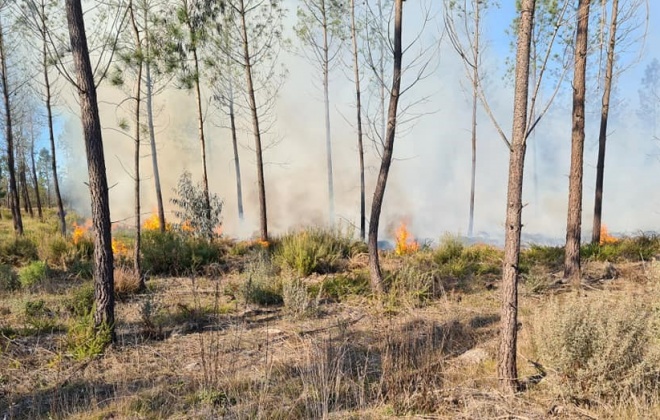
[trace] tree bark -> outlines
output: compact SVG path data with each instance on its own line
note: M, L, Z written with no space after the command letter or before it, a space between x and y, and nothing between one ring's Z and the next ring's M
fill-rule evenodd
M479 63L480 19L480 2L478 0L474 2L474 41L472 53L473 53L472 82L473 91L472 100L472 113L471 150L472 154L471 165L471 182L470 197L469 216L468 237L473 237L475 201L476 177L477 151L477 109L479 82Z
M21 189L23 197L23 201L26 213L28 213L32 219L34 217L34 213L32 203L30 199L30 193L29 195L27 176L26 174L27 168L25 153L25 147L21 147L21 159L19 163L19 188Z
M232 139L232 144L234 157L237 195L238 216L240 221L244 221L244 215L242 191L242 183L240 167L240 162L238 150L237 130L235 120L234 98L232 82L230 78L229 95L229 102L228 106L229 110L230 124Z
M63 236L66 235L66 225L65 212L59 185L59 180L57 170L57 163L55 141L52 111L52 99L50 79L48 69L47 30L45 20L45 3L41 3L41 15L40 19L42 25L41 29L42 45L42 64L43 68L44 84L46 92L46 96L45 101L46 105L51 155L51 169L53 176L53 184L57 202L60 231Z
M355 0L351 0L351 33L353 52L353 61L356 95L356 117L359 165L360 187L360 240L365 241L366 221L365 179L364 162L364 154L362 124L362 117L361 94L358 49L355 16Z
M521 6L516 58L514 98L514 110L507 193L507 206L505 228L505 244L503 269L500 338L497 370L500 386L504 392L513 393L518 389L517 361L516 357L517 337L518 289L520 248L522 225L522 196L527 124L530 50L535 8L535 0L523 0Z
M372 292L379 294L383 292L383 278L379 263L378 246L378 229L383 200L392 159L394 143L396 131L398 103L400 94L402 61L402 6L403 0L395 0L394 25L393 74L392 87L390 93L387 128L380 169L373 198L370 219L368 241L370 276Z
M249 48L249 41L246 22L246 10L244 0L240 0L241 30L242 28L244 61L245 72L247 83L249 107L252 115L253 130L255 141L255 148L257 164L260 211L260 240L268 242L267 214L266 198L261 138L261 134L259 126L259 121L252 75L251 62L251 58Z
M153 171L158 213L160 231L165 232L166 228L166 224L162 194L156 144L153 113L153 84L151 74L151 68L150 64L151 56L149 35L145 39L146 55L145 68L146 102L147 120L149 136ZM147 10L145 6L144 24L145 22L145 30L148 34L148 21Z
M113 255L111 245L111 227L109 201L102 136L96 91L85 31L84 20L80 0L66 0L66 10L73 61L76 69L77 89L79 97L89 176L89 185L91 198L92 222L94 234L94 263L95 305L94 322L97 330L105 325L109 328L114 340L114 294Z
M135 144L134 155L134 177L135 225L135 237L133 261L134 265L134 275L138 278L140 290L145 288L144 278L141 267L141 222L140 171L141 109L142 78L143 64L142 45L134 11L133 1L129 0L129 11L132 29L134 34L136 51L139 52L138 57L138 66L135 90L135 111L134 115L135 123L135 129L134 140Z
M41 199L40 194L39 183L36 168L35 156L34 158L35 152L34 148L35 142L34 133L31 132L30 153L31 166L33 181L34 189L36 198L37 208L37 212L39 220L43 221L43 213Z
M195 93L196 99L199 137L200 141L203 173L203 183L205 204L206 208L207 218L210 219L210 199L207 168L206 151L206 143L205 139L203 115L202 102L199 77L200 79L198 55L196 47L194 47L192 51L193 55L195 74L194 80L195 86ZM192 28L189 29L192 33Z
M612 84L613 80L614 54L616 43L616 37L618 13L618 0L613 0L612 5L612 13L610 27L610 35L607 53L607 58L604 89L602 100L601 115L599 137L599 146L597 164L597 170L594 212L592 235L592 244L599 244L601 239L603 188L607 132Z
M564 276L578 288L581 282L580 263L580 255L583 177L583 158L585 131L585 115L586 69L588 38L588 25L590 0L579 0L578 6L575 54L575 66L573 84L572 144L571 149L571 160L569 180L569 191L566 242L565 249Z
M4 29L0 20L0 65L3 97L5 110L5 134L7 145L7 163L9 175L9 198L12 216L14 230L16 234L23 235L23 226L20 205L19 194L17 186L15 159L15 152L12 121L10 95L8 83L7 70L7 60L4 39Z
M328 33L327 8L325 4L325 0L320 1L321 22L323 33L323 57L322 62L324 105L325 128L326 150L326 157L328 192L329 218L330 226L334 225L335 216L334 199L333 165L332 158L332 144L331 135L330 112L329 87L329 56Z

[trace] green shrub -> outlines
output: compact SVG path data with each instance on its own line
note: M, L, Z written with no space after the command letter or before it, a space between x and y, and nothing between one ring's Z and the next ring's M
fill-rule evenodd
M47 307L44 300L37 300L35 301L29 301L25 302L24 311L24 320L29 332L28 333L50 333L61 330L61 327L55 321L55 314L51 309Z
M275 261L280 267L290 269L300 276L307 276L313 273L327 273L337 271L342 260L351 256L360 249L351 238L338 231L332 231L315 228L308 228L296 232L290 233L282 237L275 248Z
M175 231L161 232L157 230L149 230L142 233L142 263L145 271L156 275L176 275L199 271L209 264L222 262L223 253L222 244L195 237L186 237Z
M66 341L68 349L74 359L79 361L90 359L103 353L106 348L112 341L111 328L106 324L101 325L99 329L94 328L94 320L91 312L89 315L80 318L68 329Z
M72 296L66 300L64 306L66 310L76 317L85 317L91 313L94 303L94 296L95 292L94 288L94 284L90 282L83 285L74 290Z
M28 263L38 259L38 250L34 241L26 237L17 237L0 243L0 264L18 265Z
M285 309L296 317L311 316L317 313L319 304L319 299L322 289L319 290L315 297L310 297L310 290L303 280L296 278L285 280L282 285L282 296Z
M47 279L48 275L48 268L47 264L41 261L35 261L24 267L19 270L18 274L20 282L22 286L27 288L32 287L43 282Z
M563 247L542 246L536 245L531 245L529 248L521 250L520 261L521 270L524 272L529 272L533 266L542 266L553 271L560 270L563 266L565 253Z
M94 251L94 244L93 239L89 236L85 235L77 239L74 245L76 251L76 255L79 259L87 261L91 261L93 259Z
M551 378L558 391L566 397L581 400L598 401L604 399L611 401L621 401L632 397L643 398L656 396L660 385L660 353L657 330L660 314L652 306L633 298L625 298L615 301L589 300L579 297L570 297L563 301L555 300L533 318L533 340L542 364L557 374Z
M446 236L434 252L432 258L436 265L441 276L447 276L462 280L477 275L501 275L503 254L502 250L486 244L476 244L469 246L465 246L457 237Z
M244 299L247 303L251 303L261 305L277 305L283 303L282 290L282 285L280 280L275 274L273 266L268 259L267 255L263 254L256 257L253 261L249 262L243 275L244 279L243 287L241 291Z
M9 265L0 264L0 292L13 291L19 289L21 285L16 274Z
M347 297L353 295L367 295L371 292L369 280L369 273L365 271L353 271L335 275L324 280L322 284L323 294L328 297L334 300L341 301Z
M46 245L47 247L46 255L42 255L41 259L47 261L55 266L61 267L65 266L68 257L71 251L70 245L65 238L59 235L55 235L48 240Z
M439 296L444 292L441 282L437 278L437 270L433 270L425 269L420 265L409 262L405 264L391 276L389 278L388 290L391 302L399 302L416 307L423 306L426 302Z

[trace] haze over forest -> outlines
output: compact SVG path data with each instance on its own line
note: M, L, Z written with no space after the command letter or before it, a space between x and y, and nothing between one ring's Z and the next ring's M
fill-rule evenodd
M470 86L464 75L463 64L444 35L442 1L407 1L404 16L404 40L417 37L426 7L431 15L417 42L404 57L404 68L420 50L430 62L424 78L402 97L403 104L414 104L402 118L411 120L396 135L395 158L385 197L380 236L390 237L396 224L405 219L415 237L436 239L446 233L465 235L467 229L470 186ZM328 224L323 102L319 71L303 57L303 47L292 28L296 23L297 0L283 2L288 11L284 26L289 45L279 54L280 62L288 71L275 105L275 120L266 137L265 174L270 229L276 233L301 225ZM639 118L639 91L645 67L655 58L652 46L658 41L658 30L651 25L641 58L638 45L619 58L622 65L634 65L616 79L609 130L605 180L603 220L611 232L631 233L658 229L660 150L649 125ZM523 221L525 233L560 239L565 232L571 135L571 77L570 70L553 104L530 138L525 176ZM252 137L247 114L241 117L239 136L245 204L245 222L238 222L232 147L226 115L211 104L207 80L204 89L210 190L223 198L223 231L230 236L251 237L258 229L258 199ZM359 224L359 174L354 119L354 88L347 46L343 64L337 64L330 75L332 139L337 220L345 227ZM168 200L182 171L190 170L196 182L201 177L194 94L177 88L174 81L155 99L158 148L166 210L173 209ZM504 227L508 151L483 109L479 105L475 219L475 235L500 241ZM130 118L129 108L116 108L127 93L104 82L99 91L99 96L111 205L112 220L131 222L133 216L132 139L119 131L120 120ZM514 13L512 5L487 10L482 74L488 100L504 131L510 133L513 89L506 62L513 56L508 33ZM89 192L85 183L87 172L77 106L69 87L63 87L57 120L60 148L65 154L60 161L65 195L70 205L81 214L89 213ZM586 129L583 228L588 238L592 218L600 97L594 73L587 90L588 111ZM145 213L156 208L148 146L144 143L142 197ZM366 152L367 209L369 208L379 161L375 146L369 141ZM658 14L658 5L651 1L651 19ZM404 85L414 77L415 69L404 75ZM370 77L365 71L362 82L368 85Z

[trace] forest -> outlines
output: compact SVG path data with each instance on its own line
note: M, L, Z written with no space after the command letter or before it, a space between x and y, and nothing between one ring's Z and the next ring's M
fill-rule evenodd
M660 418L660 251L655 194L660 86L660 63L653 55L655 6L643 0L305 0L0 0L0 414L4 418L466 418Z

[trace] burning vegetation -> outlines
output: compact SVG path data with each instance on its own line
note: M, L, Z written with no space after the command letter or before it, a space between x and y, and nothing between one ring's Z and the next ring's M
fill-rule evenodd
M600 237L600 245L611 244L612 244L619 242L617 238L609 234L607 227L605 224L601 224Z
M399 226L396 232L396 238L395 253L398 255L406 255L415 252L419 250L419 245L417 241L413 238L412 238L405 222L403 220Z

